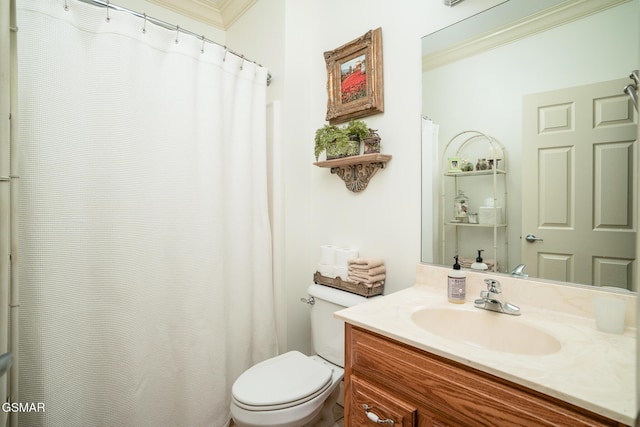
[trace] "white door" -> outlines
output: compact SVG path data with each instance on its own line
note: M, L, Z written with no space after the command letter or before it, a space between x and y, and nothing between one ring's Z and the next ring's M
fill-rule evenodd
M628 95L621 91L628 82L628 78L525 96L523 100L523 161L522 165L523 185L522 260L531 276L549 279L632 289L636 272L635 252L637 172L636 163L637 115Z

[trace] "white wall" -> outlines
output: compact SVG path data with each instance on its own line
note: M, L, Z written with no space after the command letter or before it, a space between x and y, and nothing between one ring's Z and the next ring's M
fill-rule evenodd
M416 265L420 260L420 191L421 36L500 2L496 0L477 0L449 8L439 0L406 0L400 3L386 0L328 0L324 1L298 0L259 0L252 10L238 21L227 33L227 44L271 69L273 77L269 98L282 100L281 169L274 172L281 175L284 201L282 213L284 229L274 237L285 241L275 243L276 268L282 264L282 275L276 285L283 289L282 305L286 308L286 326L282 329L281 348L311 352L308 307L298 301L305 296L319 257L319 246L326 243L358 247L362 256L384 258L388 269L386 293L396 291L413 285ZM382 27L383 43L385 112L364 120L382 136L382 151L393 156L386 169L378 172L364 192L350 193L343 182L327 170L313 166L313 138L316 129L326 123L326 69L323 52L334 49L377 27Z

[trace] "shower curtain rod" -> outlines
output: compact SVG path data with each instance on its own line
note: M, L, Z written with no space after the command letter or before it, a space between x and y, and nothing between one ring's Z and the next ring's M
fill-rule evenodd
M209 39L203 35L199 35L183 28L178 25L173 25L162 20L150 16L145 13L141 13L112 3L108 0L78 0L82 2L120 11L128 13L169 30L175 31L192 36L206 42L211 43L224 48L226 52L234 55L242 59L242 60L250 62L260 67L264 66L255 61L248 59L243 55L236 52L219 43ZM267 75L267 86L270 85L272 77L269 72ZM65 0L65 10L69 9L68 8L67 0Z

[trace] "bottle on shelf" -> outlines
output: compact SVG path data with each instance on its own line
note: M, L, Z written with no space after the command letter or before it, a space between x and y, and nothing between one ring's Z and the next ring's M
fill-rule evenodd
M472 263L471 268L471 269L484 271L488 270L488 265L484 262L481 253L485 250L481 249L479 250L478 251L478 255L474 263Z

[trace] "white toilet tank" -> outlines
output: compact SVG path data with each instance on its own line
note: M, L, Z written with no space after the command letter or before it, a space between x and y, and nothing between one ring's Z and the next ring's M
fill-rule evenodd
M323 358L340 367L344 367L344 321L333 316L333 313L339 310L365 302L369 299L352 293L321 285L313 284L308 289L308 294L314 298L314 303L311 307L311 320L312 340L314 352Z

